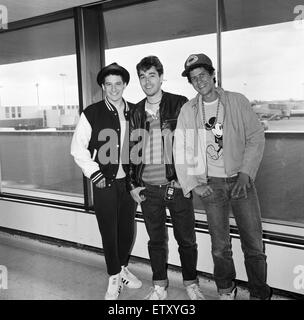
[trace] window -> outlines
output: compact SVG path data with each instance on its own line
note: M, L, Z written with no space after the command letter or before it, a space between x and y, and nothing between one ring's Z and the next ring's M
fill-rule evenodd
M74 27L73 19L68 19L7 32L0 34L1 48L0 69L1 83L5 89L5 105L10 106L5 109L6 119L10 107L11 117L5 124L8 129L0 131L1 190L3 193L18 194L39 197L50 199L83 203L83 191L82 174L70 154L70 145L75 125L78 120L78 114L66 117L54 109L59 105L64 113L63 106L67 104L78 105L78 93Z
M103 12L107 42L105 53L106 64L117 62L126 68L130 74L130 82L125 91L124 97L131 102L135 103L145 97L140 86L136 70L136 64L144 57L150 55L158 56L164 67L164 77L163 90L177 94L181 94L191 99L196 95L196 91L181 74L184 69L184 63L190 54L203 52L213 58L215 68L217 67L216 34L216 2L212 0L204 1L203 9L201 0L186 1L182 0L158 0ZM204 212L199 200L194 194L194 202L197 212ZM120 24L115 23L117 15L120 17ZM198 214L197 219L206 218Z
M225 89L241 92L250 100L253 109L257 114L265 128L266 143L262 162L257 177L256 182L263 220L279 223L299 225L304 226L303 208L304 204L304 169L303 165L304 135L304 79L303 75L304 65L304 45L302 40L304 36L304 28L297 25L295 7L299 4L295 1L278 1L268 0L267 4L263 1L229 1L224 1L226 23L222 38L222 84Z
M222 21L220 58L222 62L220 75L223 89L241 92L247 96L265 129L266 137L266 145L264 155L257 178L256 183L260 199L263 220L277 223L303 225L304 189L303 151L304 111L304 92L303 63L304 47L303 42L304 28L296 28L294 8L299 4L294 0L289 1L275 0L266 1L237 0L231 1L225 0L220 7L220 14ZM136 71L136 65L142 57L152 54L158 56L164 65L164 80L163 89L175 93L180 93L192 98L195 94L193 88L180 76L185 59L192 53L204 52L211 57L218 73L216 62L217 57L216 26L216 14L215 1L204 1L203 7L201 1L189 1L158 0L107 11L103 13L107 41L105 55L106 64L117 62L127 68L131 76L130 83L125 92L125 97L132 102L137 102L144 97L138 82ZM204 212L204 208L200 200L194 195L194 205L197 213ZM121 17L120 24L116 24L114 16ZM164 17L168 17L164 23Z
M163 90L175 93L180 93L190 98L194 97L196 93L190 84L181 75L185 61L190 54L197 53L203 51L216 59L216 12L215 1L210 0L204 1L204 10L202 10L202 4L200 0L185 1L181 0L158 0L107 11L104 12L104 22L107 35L106 64L116 62L127 68L130 73L130 83L125 91L125 98L132 102L139 102L144 96L140 87L136 70L136 64L144 57L148 55L157 55L164 66L164 79ZM115 23L115 16L120 16L120 24Z

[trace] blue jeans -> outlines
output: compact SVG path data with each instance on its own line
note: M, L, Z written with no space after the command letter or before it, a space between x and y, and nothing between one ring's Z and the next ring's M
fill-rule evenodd
M164 200L166 186L153 185L145 184L144 194L146 198L141 204L144 220L149 237L148 248L151 264L153 276L153 285L168 286L167 270L168 242L166 223L166 207L169 209L172 221L174 235L178 245L183 277L184 285L189 285L193 283L197 283L197 248L195 230L195 220L192 199L185 198L181 189L175 188L175 195L173 200Z
M229 218L230 208L232 210L239 232L242 250L244 254L250 297L253 298L265 299L269 297L270 293L270 289L266 282L266 275L267 271L266 256L263 249L262 234L262 227L259 203L256 190L253 181L251 181L251 187L247 191L247 198L243 192L236 198L231 198L231 192L237 180L237 176L229 178L221 178L209 177L208 184L214 190L212 194L202 199L205 206L211 239L212 245L212 253L214 264L214 276L217 287L220 294L230 292L234 286L234 280L236 276L231 247Z

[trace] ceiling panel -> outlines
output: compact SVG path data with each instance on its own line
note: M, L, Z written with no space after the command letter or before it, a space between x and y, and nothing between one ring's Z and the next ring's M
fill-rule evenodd
M8 12L8 23L15 21L26 19L32 17L46 14L66 9L83 5L90 3L97 2L92 0L1 0L1 5L7 6Z
M73 54L76 52L75 45L74 23L72 19L60 21L52 23L23 29L11 32L7 32L0 35L1 44L0 49L0 64L4 64L15 63L23 61L40 59L66 55Z
M126 7L115 9L106 10L104 14L107 47L112 48L173 39L203 34L214 33L216 29L215 0L155 0L151 2L142 1L142 3ZM75 39L72 19L71 20L42 25L0 34L0 64L45 58L75 53ZM295 19L294 9L299 0L223 0L223 30L231 30L258 26L289 21ZM1 4L8 6L9 22L65 9L76 6L92 3L93 0L1 0ZM112 0L110 4L122 3L122 0Z

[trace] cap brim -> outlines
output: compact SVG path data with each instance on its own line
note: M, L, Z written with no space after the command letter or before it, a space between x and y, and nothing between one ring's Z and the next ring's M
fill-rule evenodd
M183 76L181 77L187 77L188 71L189 70L184 70L181 75Z
M183 71L181 75L184 77L187 77L190 71L198 67L203 67L203 66L208 64L200 63L195 63L191 65Z

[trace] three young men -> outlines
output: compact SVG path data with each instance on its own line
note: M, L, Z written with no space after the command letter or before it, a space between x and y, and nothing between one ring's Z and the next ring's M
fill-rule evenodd
M263 251L261 217L254 181L263 153L265 139L263 129L246 98L242 94L225 91L215 86L214 70L211 59L203 54L193 54L186 60L183 75L198 93L196 97L189 101L183 96L162 91L164 67L156 56L145 57L136 66L141 87L146 97L132 108L121 96L130 79L128 71L114 63L100 70L98 81L107 95L104 100L85 109L74 134L72 145L72 153L77 164L82 168L84 175L91 179L94 185L94 206L103 242L108 272L110 276L106 299L117 299L122 287L122 282L133 288L141 288L141 282L126 268L133 238L135 202L140 203L149 239L148 248L153 276L153 288L146 298L150 300L163 300L167 298L168 279L167 272L167 259L168 251L166 223L167 218L166 209L170 212L174 235L177 242L181 262L183 281L189 298L193 300L203 300L197 277L197 249L192 192L200 196L205 206L211 239L214 265L214 277L221 300L232 300L236 297L235 272L229 234L229 214L232 209L239 230L246 268L251 299L271 299L271 289L266 282L266 257ZM114 162L103 163L105 141L100 133L105 129L112 129L118 138L117 145L118 151ZM129 139L130 162L123 164L122 157L125 139ZM130 137L125 133L126 121L130 124ZM172 155L175 150L175 163Z

